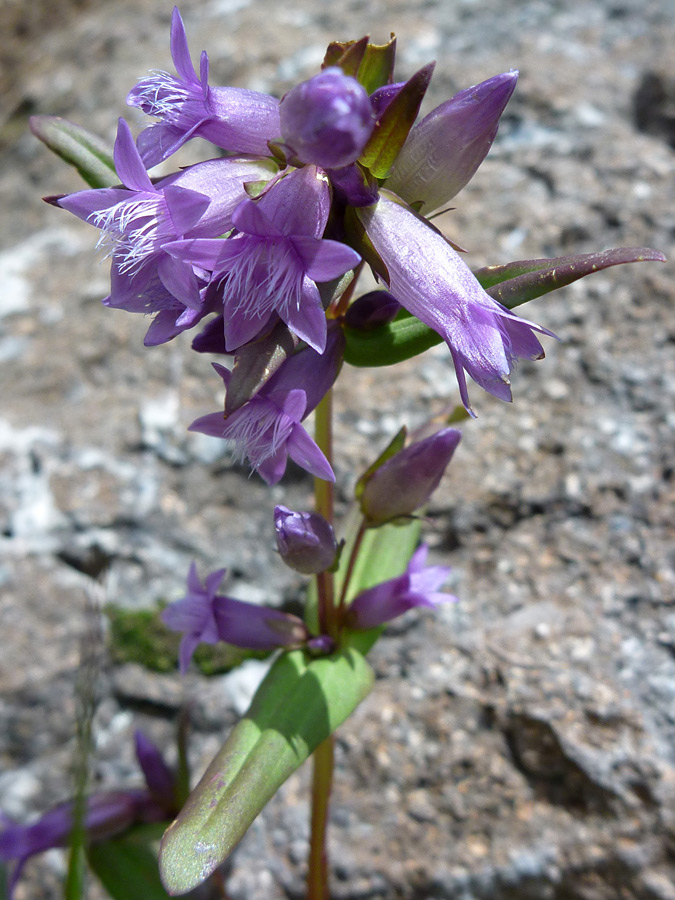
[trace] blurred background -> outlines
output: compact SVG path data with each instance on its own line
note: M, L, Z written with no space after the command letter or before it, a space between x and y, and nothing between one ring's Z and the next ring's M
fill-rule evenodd
M610 269L524 307L521 313L559 334L561 342L546 340L547 359L518 367L511 406L471 389L478 420L465 423L463 441L429 513L425 533L436 561L453 566L451 588L461 602L432 615L413 614L392 626L372 654L378 677L374 692L339 732L331 841L334 898L404 898L408 900L674 900L675 888L675 529L673 474L675 373L672 263ZM124 104L127 91L151 68L172 69L168 46L172 3L155 0L0 0L0 685L0 810L22 821L69 795L78 711L87 697L94 707L91 784L102 789L137 782L130 735L135 725L167 744L180 706L191 703L195 770L204 766L247 701L265 663L212 659L180 681L161 636L148 648L142 642L159 603L179 598L191 559L205 572L227 565L232 596L296 608L302 583L275 556L271 513L274 502L307 509L312 482L296 468L272 491L235 461L224 443L185 432L192 419L221 406L220 383L205 358L190 351L190 334L163 347L143 349L144 321L99 305L108 290L108 265L94 249L97 232L39 198L80 189L83 183L27 132L30 114L64 115L112 141L121 114L138 134L144 117ZM398 35L398 79L437 60L425 110L491 75L516 67L521 76L489 158L438 224L465 249L470 266L624 246L651 246L671 255L675 233L675 4L669 0L459 0L318 2L314 0L186 0L181 6L195 62L202 48L211 56L211 83L244 86L279 95L316 72L329 40ZM338 511L346 511L357 474L403 423L415 426L458 401L449 352L440 347L391 371L345 369L337 390ZM300 898L306 849L308 773L302 769L285 785L232 856L227 882L231 900ZM31 864L16 898L59 897L64 858L53 852ZM208 158L209 148L194 141L169 167Z

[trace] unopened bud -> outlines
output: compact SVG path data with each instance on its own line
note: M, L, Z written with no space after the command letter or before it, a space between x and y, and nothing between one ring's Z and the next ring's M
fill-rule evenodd
M282 98L279 109L282 138L301 162L329 168L340 168L354 162L360 155L373 130L374 118L369 97L364 88L353 78L344 74L340 67L329 67L317 75L292 89Z
M310 512L294 512L283 506L276 506L274 512L277 545L282 558L288 566L304 574L316 574L330 568L334 563L337 550L336 538L331 526L321 514Z
M405 515L410 515L428 501L439 482L461 438L461 434L457 429L447 428L437 432L427 439L414 443L398 452L373 472L365 485L360 501L362 511L369 525L377 525Z

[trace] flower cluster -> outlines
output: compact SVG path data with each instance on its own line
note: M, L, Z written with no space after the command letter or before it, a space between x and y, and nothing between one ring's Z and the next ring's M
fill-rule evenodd
M212 316L192 346L235 355L234 371L216 367L229 392L224 411L198 420L192 428L235 441L243 458L271 485L283 475L287 456L318 477L333 480L333 471L300 425L332 384L341 363L340 330L359 320L350 311L349 281L366 260L388 288L393 309L414 316L439 334L450 348L463 403L470 411L466 374L495 396L510 400L509 374L517 358L537 359L544 354L535 333L545 330L512 314L487 294L460 256L425 217L448 201L469 181L488 151L518 74L506 72L457 94L414 124L433 67L428 65L406 82L393 81L394 42L379 48L364 41L330 45L322 72L277 98L251 90L210 86L208 56L202 52L198 74L193 65L181 16L174 8L170 46L176 73L152 72L129 92L128 103L155 119L134 141L127 123L120 119L113 156L120 186L87 190L51 200L101 230L99 240L111 256L111 289L106 306L154 315L144 343L159 345ZM150 178L147 169L166 159L193 137L203 138L227 154L157 179ZM263 360L253 373L239 361L256 356Z

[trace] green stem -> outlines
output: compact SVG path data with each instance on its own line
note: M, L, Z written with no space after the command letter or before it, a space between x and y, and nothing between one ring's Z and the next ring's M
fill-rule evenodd
M308 865L307 900L329 900L327 843L326 837L328 818L329 799L332 787L334 756L334 737L331 735L318 746L313 755L314 766L312 788L311 831Z

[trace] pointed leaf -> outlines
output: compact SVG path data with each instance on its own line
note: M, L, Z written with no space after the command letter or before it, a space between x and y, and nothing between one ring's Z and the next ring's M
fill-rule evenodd
M169 896L161 882L156 853L145 843L138 842L131 836L118 838L94 844L88 848L87 853L89 864L113 900L168 900Z
M494 299L511 308L576 281L585 276L612 266L643 261L666 261L663 253L647 248L618 248L598 252L555 258L517 261L500 266L491 266L480 269L474 273L482 285Z
M359 651L348 649L328 657L312 659L299 650L284 654L276 662L259 688L247 714L236 726L195 789L178 817L165 833L160 850L160 866L163 882L171 895L184 893L201 883L222 863L239 841L260 811L283 783L321 743L345 720L370 691L375 676Z
M499 266L486 267L473 273L490 296L510 309L571 283L594 272L616 265L644 261L665 261L664 254L650 248L619 248L590 254L557 258L518 261ZM413 357L442 342L441 336L403 310L393 322L367 332L344 328L345 340L345 361L355 366L368 367L391 365Z
M364 55L358 70L357 79L364 88L368 94L372 94L376 89L392 82L396 49L396 37L392 34L388 43L382 45L368 44Z
M51 150L68 163L75 167L88 185L94 188L110 187L121 183L116 172L112 154L103 140L79 126L58 116L41 116L30 117L30 130Z
M240 407L259 391L292 353L298 341L282 323L278 323L269 333L258 340L249 343L240 348L234 355L234 363L226 393L225 412L228 416Z
M428 87L435 64L430 63L414 74L387 106L377 122L359 161L366 168L377 178L382 179L389 175L398 154L401 149L416 118L422 101Z

